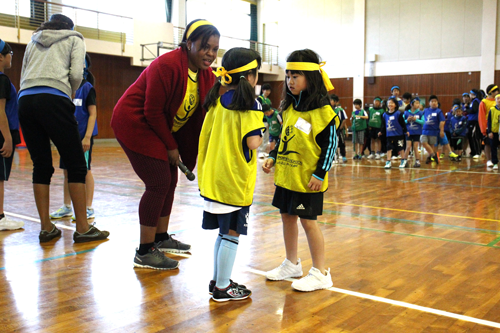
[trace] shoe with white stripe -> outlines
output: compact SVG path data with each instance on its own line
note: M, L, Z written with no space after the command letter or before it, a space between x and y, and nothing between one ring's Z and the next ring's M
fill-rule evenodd
M329 268L326 272L326 275L322 274L321 271L314 267L312 267L308 275L304 277L299 280L294 281L292 284L292 288L299 291L312 291L331 288L333 285Z
M300 259L298 259L298 262L295 266L289 259L285 259L282 264L278 267L270 271L266 272L266 278L270 280L274 280L276 281L294 277L300 277L303 275L301 263Z

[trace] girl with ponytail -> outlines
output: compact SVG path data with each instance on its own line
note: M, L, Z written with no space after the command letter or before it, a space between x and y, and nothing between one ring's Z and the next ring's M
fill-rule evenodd
M235 48L226 52L222 60L222 65L214 72L219 79L208 93L204 104L207 114L200 134L198 162L198 181L201 195L205 200L203 221L202 225L203 229L219 229L219 234L216 240L214 250L214 273L209 285L209 292L213 294L212 299L218 302L247 299L252 293L245 287L230 280L233 265L235 260L240 234L247 235L249 208L252 203L257 171L256 150L262 142L263 116L261 104L256 101L254 89L258 79L258 70L261 65L261 56L255 51L243 48ZM218 96L222 85L227 90L223 95Z

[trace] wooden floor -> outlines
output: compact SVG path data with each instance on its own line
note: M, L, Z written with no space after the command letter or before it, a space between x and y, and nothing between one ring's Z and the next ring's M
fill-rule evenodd
M196 182L188 182L182 174L177 191L170 230L181 240L192 244L191 255L172 257L181 261L180 269L173 271L157 271L133 268L134 251L138 244L138 222L137 209L143 188L121 149L113 144L97 144L93 154L93 169L96 185L94 206L96 227L111 231L110 240L100 243L74 244L72 240L74 225L68 220L59 221L64 236L57 241L42 245L38 241L40 226L31 189L31 161L25 149L16 152L12 176L6 187L5 211L11 218L25 221L25 230L0 233L0 332L307 332L500 332L500 175L484 168L485 161L464 160L460 163L445 161L437 166L423 164L420 169L398 169L395 161L391 170L383 170L384 161L365 160L332 166L329 189L325 196L324 213L318 220L325 237L327 266L331 268L334 289L309 293L292 291L290 281L270 282L262 274L283 262L284 254L280 214L271 204L274 189L272 177L259 170L248 236L241 238L232 278L253 290L252 299L238 302L218 303L211 301L207 288L212 275L213 247L218 232L201 230L202 204ZM53 179L51 208L56 210L62 204L62 173L58 169ZM299 252L306 272L311 268L311 261L304 232L300 229ZM54 151L54 166L59 158Z

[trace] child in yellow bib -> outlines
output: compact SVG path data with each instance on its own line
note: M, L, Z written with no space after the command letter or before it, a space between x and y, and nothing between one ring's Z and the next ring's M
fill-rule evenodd
M251 294L251 290L230 280L232 270L236 255L240 234L246 235L249 215L249 207L252 203L257 171L256 150L262 142L262 129L264 129L262 106L255 98L254 88L257 82L261 59L260 55L255 51L243 48L233 48L225 53L220 66L215 73L220 79L214 85L207 96L204 106L207 112L200 135L198 161L198 182L201 196L205 199L202 229L219 229L219 234L214 247L214 275L209 284L209 292L213 294L212 299L218 302L247 299ZM221 85L226 87L227 91L219 97Z
M310 291L332 287L330 271L325 269L324 246L323 235L316 222L317 216L322 214L323 202L323 193L328 189L328 174L335 156L337 145L337 131L340 121L330 104L327 92L333 88L327 75L321 68L323 64L319 60L319 56L313 51L307 49L292 52L288 57L286 71L286 85L284 85L284 98L281 104L283 112L283 127L279 144L270 154L263 166L264 172L269 173L272 167L276 164L275 177L276 188L272 204L280 209L283 225L286 259L280 266L266 273L266 277L271 280L283 280L287 278L302 276L302 267L297 254L298 230L297 222L299 217L308 239L313 265L307 276L292 283L292 288L302 291Z

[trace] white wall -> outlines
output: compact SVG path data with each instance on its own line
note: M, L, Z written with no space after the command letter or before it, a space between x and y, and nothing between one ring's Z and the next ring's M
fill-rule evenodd
M354 0L311 0L307 1L299 0L258 0L259 16L259 40L262 40L262 28L264 23L278 22L279 60L279 65L284 68L287 55L295 50L307 48L316 51L327 64L324 68L331 78L352 76L350 68L354 65L352 59L352 52L363 52L363 43L349 38L354 24Z
M481 36L482 0L367 0L366 5L366 54L378 54L377 62L386 62L437 59L461 57L472 57L481 55Z

